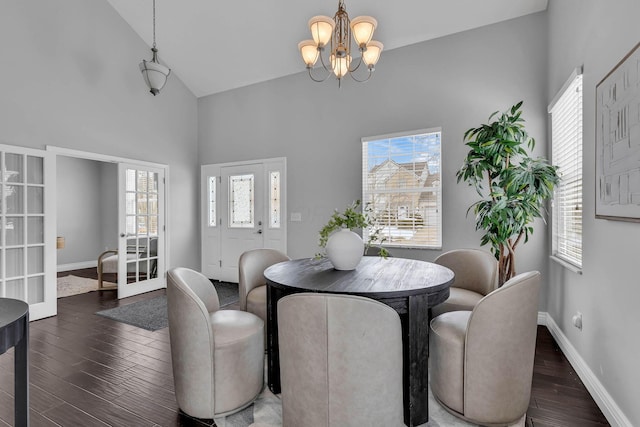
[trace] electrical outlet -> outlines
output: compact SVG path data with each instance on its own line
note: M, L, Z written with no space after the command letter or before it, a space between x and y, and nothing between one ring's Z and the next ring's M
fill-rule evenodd
M582 313L578 311L573 317L572 320L574 326L580 330L582 330Z

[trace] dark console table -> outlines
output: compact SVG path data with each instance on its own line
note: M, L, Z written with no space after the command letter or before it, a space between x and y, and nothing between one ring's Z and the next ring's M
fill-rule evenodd
M10 347L15 347L14 354L14 370L15 374L14 395L14 406L15 414L14 425L17 427L25 427L29 425L29 400L28 349L29 308L28 304L20 300L5 298L0 298L0 354L4 354Z
M429 338L428 309L446 300L449 295L449 287L454 279L454 273L445 267L428 262L399 258L363 257L357 268L351 271L336 271L327 259L299 259L276 264L266 269L264 273L267 283L268 385L275 394L281 390L277 322L277 301L285 295L301 292L315 292L356 295L371 298L386 304L396 310L400 316L403 336L403 399L405 423L411 427L428 422L428 344Z

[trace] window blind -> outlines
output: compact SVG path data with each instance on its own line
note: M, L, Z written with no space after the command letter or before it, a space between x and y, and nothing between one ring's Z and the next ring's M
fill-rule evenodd
M552 205L552 251L553 255L580 268L582 264L582 213L583 209L582 192L582 77L581 70L577 69L570 78L549 106L549 112L551 116L551 131L552 163L557 166L561 181L555 190Z

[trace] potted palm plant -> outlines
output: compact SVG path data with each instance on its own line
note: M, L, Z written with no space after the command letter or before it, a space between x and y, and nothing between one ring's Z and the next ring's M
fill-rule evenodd
M481 245L490 244L493 253L498 261L499 275L499 287L516 274L515 251L519 244L528 241L529 235L533 233L533 221L537 218L544 218L546 200L552 197L553 191L559 180L556 167L551 165L543 157L532 158L529 153L535 146L535 139L530 137L525 129L521 110L522 100L503 113L494 112L489 118L489 123L467 130L464 135L464 140L470 149L461 168L457 173L457 182L464 181L475 188L481 199L471 205L467 213L473 209L475 216L476 230L483 230Z

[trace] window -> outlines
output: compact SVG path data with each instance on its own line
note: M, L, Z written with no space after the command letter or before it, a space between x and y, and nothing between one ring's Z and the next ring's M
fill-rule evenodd
M208 179L208 225L210 227L216 227L216 218L217 214L216 209L216 186L217 176L209 176Z
M581 70L576 70L549 106L549 112L551 116L551 133L552 163L557 166L560 177L560 182L556 188L552 204L552 252L553 256L581 269L582 263L582 116L582 77Z
M441 132L439 128L400 134L363 138L363 206L369 204L377 226L382 230L381 235L385 246L429 248L441 248L441 197L440 172ZM369 230L364 230L366 240Z

